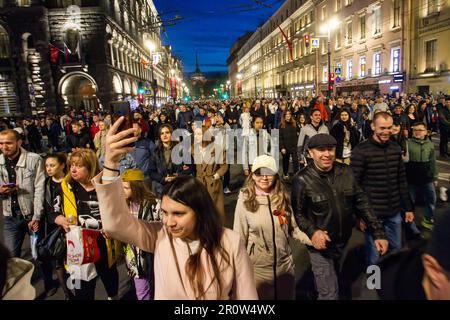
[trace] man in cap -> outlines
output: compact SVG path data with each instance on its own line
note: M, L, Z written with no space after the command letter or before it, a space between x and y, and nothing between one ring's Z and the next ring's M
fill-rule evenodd
M312 242L313 246L308 248L312 267L320 300L337 300L339 296L338 274L340 269L339 265L343 251L351 236L355 223L356 217L361 218L367 225L374 238L378 250L383 255L387 250L388 246L382 226L372 212L366 195L357 183L350 168L346 165L335 162L335 152L337 141L329 134L317 134L309 140L308 148L313 162L301 171L294 177L292 185L292 206L296 221L302 231L306 233Z

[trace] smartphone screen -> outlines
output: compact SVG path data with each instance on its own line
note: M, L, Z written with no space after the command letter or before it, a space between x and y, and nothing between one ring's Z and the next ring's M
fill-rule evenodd
M129 102L123 101L119 102L111 102L110 105L110 109L112 121L112 125L118 119L122 116L126 117L125 118L125 119L119 127L117 132L120 132L128 129L133 127L133 120L131 108ZM132 143L126 146L130 147L134 147L136 143Z

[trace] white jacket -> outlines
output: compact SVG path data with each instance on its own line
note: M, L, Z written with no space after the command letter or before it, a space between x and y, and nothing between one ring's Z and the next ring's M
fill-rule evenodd
M42 158L37 154L29 152L22 148L21 148L21 153L15 169L16 173L16 184L19 186L18 197L19 206L22 214L26 217L31 217L35 220L40 220L43 209L45 182L45 172ZM5 184L9 182L7 169L5 163L5 158L2 153L0 156L0 184ZM11 216L11 196L3 196L1 199L4 216Z

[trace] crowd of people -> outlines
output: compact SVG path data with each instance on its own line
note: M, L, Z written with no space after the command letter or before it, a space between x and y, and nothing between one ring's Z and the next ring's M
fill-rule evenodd
M295 239L307 247L319 299L340 299L345 285L340 276L344 251L355 227L365 233L366 265L388 265L389 257L402 254L405 243L402 234L405 228L417 239L422 239L422 230L433 230L428 246L421 240L421 250L426 256L421 264L424 287L419 286L417 297L450 299L450 256L442 252L450 245L448 215L436 220L435 209L438 196L443 202L448 200L446 184L438 185L437 159L449 160L448 139L450 132L450 97L400 94L396 96L315 98L249 99L195 101L188 104L169 104L157 109L142 106L131 113L133 126L123 131L117 130L125 118L113 122L113 115L106 111L71 110L62 116L50 115L24 119L8 118L0 120L0 193L4 222L4 256L21 258L23 242L27 234L41 241L58 229L69 233L77 228L96 231L94 240L100 256L93 262L82 264L86 272L76 275L69 272L65 257L44 260L33 255L42 271L46 296L52 296L60 286L67 300L94 300L97 278L103 282L109 299L117 299L119 292L118 264L124 259L137 299L295 299L294 261L289 239ZM225 195L239 191L234 212L225 212ZM231 167L245 177L244 185L233 191L231 177ZM424 202L424 217L418 220L414 207L419 196ZM439 136L439 156L435 155L433 136ZM67 287L69 277L80 281L75 288ZM223 227L227 219L232 219L233 231ZM227 156L240 149L239 159Z

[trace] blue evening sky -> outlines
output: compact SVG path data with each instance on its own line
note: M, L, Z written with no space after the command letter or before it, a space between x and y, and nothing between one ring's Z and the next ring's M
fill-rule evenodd
M164 44L171 44L174 54L181 58L185 72L189 73L195 71L195 51L198 50L200 65L202 72L221 71L228 71L226 62L232 44L247 31L255 31L257 27L268 19L280 6L285 0L153 0L156 7L163 20L168 20L177 15L185 18L177 22L175 26L166 27L166 33L161 34Z

